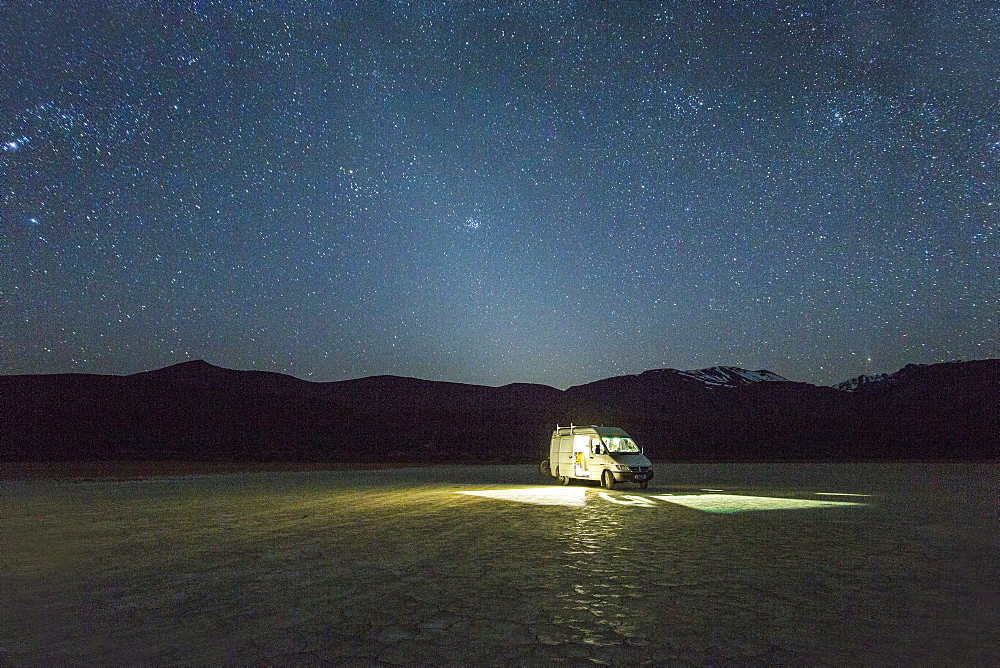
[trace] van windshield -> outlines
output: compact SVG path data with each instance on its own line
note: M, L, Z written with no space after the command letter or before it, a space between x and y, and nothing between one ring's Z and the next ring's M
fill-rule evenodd
M637 453L641 451L631 438L623 437L603 437L603 441L606 446L609 453Z

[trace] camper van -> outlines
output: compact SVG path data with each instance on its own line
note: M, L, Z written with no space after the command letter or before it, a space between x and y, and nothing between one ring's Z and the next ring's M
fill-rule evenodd
M552 434L548 459L541 464L541 473L557 477L561 485L568 485L571 479L598 481L607 489L613 489L619 482L636 482L644 490L654 475L650 461L627 433L620 428L599 426L572 426L566 427L557 426Z

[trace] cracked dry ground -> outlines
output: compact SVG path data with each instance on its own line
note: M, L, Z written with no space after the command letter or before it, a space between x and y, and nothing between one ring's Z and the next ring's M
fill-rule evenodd
M135 481L11 482L0 484L0 664L87 663L450 664L614 664L992 663L1000 657L993 622L1000 617L996 592L996 467L829 467L818 469L662 465L650 490L576 489L561 506L456 492L526 489L540 483L531 466L501 466L196 476ZM822 491L865 492L864 505L715 513L666 502L667 495L698 493L705 486L756 497L805 498Z

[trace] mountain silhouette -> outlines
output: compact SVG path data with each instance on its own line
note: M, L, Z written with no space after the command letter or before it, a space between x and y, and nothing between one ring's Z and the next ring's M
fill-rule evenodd
M602 424L623 427L658 461L818 461L932 459L997 459L1000 428L1000 359L907 366L894 373L856 379L831 387L795 382L768 371L721 367L689 371L658 369L562 389L518 382L499 388L385 375L319 384L279 373L225 369L199 360L126 376L70 374L0 376L0 461L163 460L228 461L456 461L525 462L541 459L555 424Z

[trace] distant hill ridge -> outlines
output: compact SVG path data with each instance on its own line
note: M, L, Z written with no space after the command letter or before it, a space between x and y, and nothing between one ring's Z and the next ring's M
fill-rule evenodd
M374 385L396 382L410 382L418 384L437 383L469 386L469 384L450 381L440 381L385 374L341 381L309 381L278 372L228 369L199 359L182 362L155 370L136 373L130 376L161 376L190 381L215 379L219 380L239 374L245 378L256 377L261 382L267 380L290 385L306 383L313 385L328 385L336 383L362 383ZM600 383L619 378L670 376L691 380L709 387L737 387L757 382L796 382L766 369L749 370L734 366L714 366L706 368L691 370L681 370L670 368L652 369L639 374L611 377L593 383ZM840 390L854 391L863 385L882 382L897 383L917 369L933 365L910 364L893 374L862 375L830 386ZM550 387L538 384L514 382L501 387L531 386L536 387Z
M726 365L696 370L660 369L605 379L561 390L543 385L520 383L491 387L385 375L334 382L313 382L274 372L230 370L199 360L126 376L74 374L0 376L0 461L122 460L127 459L370 461L532 461L541 455L555 423L620 425L642 443L653 459L756 461L793 460L826 461L866 459L997 459L1000 428L1000 359L910 366L888 375L862 376L831 387L795 382L764 369L752 371Z
M396 379L402 382L465 384L448 381L434 381L394 375L380 375L342 381L330 381L322 382L302 380L292 376L275 372L233 370L220 367L199 359L179 363L155 370L131 374L137 376L160 375L180 379L192 380L210 378L222 378L229 374L253 374L260 378L283 378L316 384L347 383L355 383L365 381L369 384L384 383ZM791 382L787 379L766 369L752 371L733 366L716 366L703 369L685 371L669 368L657 369L646 371L639 375L669 374L697 381L713 387L734 387L754 382ZM511 383L502 387L521 386L542 386L537 384L527 383Z

